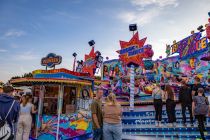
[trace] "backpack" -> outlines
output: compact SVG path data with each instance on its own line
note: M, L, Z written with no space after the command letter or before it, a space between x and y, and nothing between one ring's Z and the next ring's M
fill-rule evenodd
M202 96L195 96L195 104L196 102L195 106L195 110L193 111L195 111L195 115L207 115L209 110L209 103L207 98Z
M11 137L12 133L11 129L8 123L7 124L7 120L6 120L9 114L10 113L13 106L15 102L15 100L14 100L5 118L3 120L1 116L0 117L0 140L7 140Z

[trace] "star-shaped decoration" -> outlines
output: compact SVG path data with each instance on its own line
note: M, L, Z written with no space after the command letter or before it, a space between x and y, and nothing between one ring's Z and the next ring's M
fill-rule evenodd
M145 56L145 54L144 53L140 53L135 55L129 56L128 52L134 50L138 49L143 47L147 38L142 38L144 39L139 40L139 36L137 31L134 36L133 36L129 42L121 41L120 42L121 50L118 50L117 53L121 54L119 55L119 59L127 65L131 65L132 64L136 66L143 65L143 61L142 60ZM125 51L126 49L130 51Z
M85 60L83 68L83 72L86 72L90 74L90 76L94 76L94 69L96 69L95 60L95 55L94 48L93 46L88 56L86 53L85 58Z

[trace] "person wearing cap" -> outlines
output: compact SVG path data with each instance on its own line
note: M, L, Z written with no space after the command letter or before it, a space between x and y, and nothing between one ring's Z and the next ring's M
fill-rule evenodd
M16 132L15 127L16 122L17 124L19 114L20 106L20 105L16 100L15 102L15 98L12 95L12 94L14 90L14 88L10 85L4 85L3 88L3 93L0 94L0 120L5 119L11 129L10 140L14 139L15 133Z

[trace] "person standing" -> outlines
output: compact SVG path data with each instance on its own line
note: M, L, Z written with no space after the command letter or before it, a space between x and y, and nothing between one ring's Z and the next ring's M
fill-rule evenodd
M191 127L192 125L193 127L193 122L192 107L192 98L191 89L188 87L186 82L184 81L180 82L182 83L182 85L179 91L179 102L181 103L182 113L183 124L186 128L187 124L186 126L186 109L188 109L190 116Z
M121 105L117 102L116 97L113 93L110 93L107 97L107 101L105 105L104 104L103 117L103 136L104 140L121 140L122 134L122 126L121 122L122 110Z
M93 140L101 140L102 138L102 132L103 134L102 130L103 124L102 107L102 101L103 91L102 89L98 89L96 94L96 98L93 101L91 105L92 120L93 122Z
M203 88L199 88L198 91L198 95L193 97L193 103L192 105L193 113L195 116L195 117L198 121L198 126L200 133L202 139L205 140L204 132L205 128L204 123L205 116L208 114L209 108L209 103L207 98L205 97L203 97L204 91L204 89Z
M158 83L153 90L152 94L153 100L154 98L154 101L155 115L156 113L155 118L156 122L155 123L156 127L161 127L162 125L161 126L162 116L162 105L163 107L162 98L164 97L164 93L160 87L160 86Z
M194 83L194 84L192 88L192 96L197 96L198 94L198 90L199 88L203 88L203 87L200 82L200 78L196 77L195 76ZM205 96L205 94L202 95Z
M176 106L174 93L170 85L166 85L165 89L166 97L166 108L168 119L168 121L169 125L167 126L171 127L174 126L172 127L176 127L176 113L175 108Z
M22 101L20 107L20 114L18 122L17 129L16 140L28 140L29 138L29 137L31 130L32 122L32 118L31 113L36 113L36 112L32 103L29 102L30 98L30 97L24 94L22 97Z
M1 134L0 139L4 139L5 138L9 140L13 140L15 135L16 130L15 127L16 122L17 124L20 107L20 105L12 96L12 92L13 94L14 88L10 85L4 85L3 88L3 93L0 94L0 123L2 126L1 128L3 128L3 125L6 126L5 124L9 124L7 126L11 129L7 130L8 133L3 133L0 131ZM7 127L4 127L5 128Z

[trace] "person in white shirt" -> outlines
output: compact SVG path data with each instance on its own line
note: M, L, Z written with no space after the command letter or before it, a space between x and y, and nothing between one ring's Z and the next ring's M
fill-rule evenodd
M17 127L16 140L29 140L30 131L31 131L32 122L32 118L31 113L36 113L35 108L34 110L34 106L33 104L29 102L29 96L28 96L24 94L22 97L22 101L20 107L20 114Z

